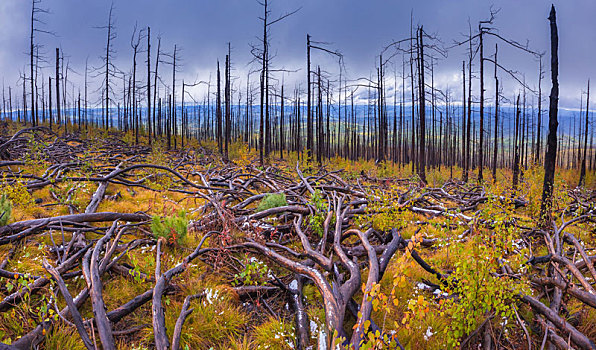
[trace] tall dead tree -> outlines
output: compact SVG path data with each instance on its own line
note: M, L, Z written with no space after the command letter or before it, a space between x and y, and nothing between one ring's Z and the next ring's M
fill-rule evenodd
M515 129L514 133L513 156L513 179L512 185L514 190L516 190L518 185L520 168L519 170L520 156L519 146L520 130L520 98L519 93L517 97L515 116Z
M49 106L49 122L50 130L52 130L53 118L52 99L52 78L50 77L48 77L49 81L48 88L49 86L49 94L48 98Z
M539 70L538 93L538 105L537 128L537 135L535 149L536 149L535 154L535 162L538 163L540 159L541 146L542 142L541 137L541 133L542 125L541 127L542 117L542 96L541 83L543 75L542 60L542 55L540 55L539 60Z
M30 19L30 42L29 48L30 82L31 104L31 118L33 126L39 125L38 105L37 79L40 56L39 51L41 45L35 43L35 34L40 33L53 34L50 32L38 28L37 24L43 24L38 15L47 14L49 11L40 7L42 0L32 0L31 14ZM43 103L44 96L42 96L42 101ZM43 86L43 79L42 81L42 88Z
M497 74L497 62L498 48L498 44L495 44L494 72L495 86L495 107L494 130L494 141L493 150L492 173L493 181L496 182L497 157L498 151L498 133L499 111L499 80Z
M259 140L259 150L260 164L263 165L264 161L264 145L265 141L264 118L264 114L265 104L267 100L265 96L266 89L264 85L268 84L266 71L267 73L268 55L268 40L267 36L268 32L268 17L269 13L268 4L268 0L264 0L261 4L264 9L264 15L260 18L263 22L263 31L261 59L262 69L261 67L260 88L260 117Z
M225 145L224 156L227 160L228 156L228 151L231 134L231 75L230 70L231 62L230 64L231 46L228 42L228 53L226 56L225 79L225 131L224 135Z
M151 109L151 72L150 68L151 46L150 31L150 27L147 27L147 109L146 116L147 114L148 136L148 142L150 146L152 143L152 127L151 114L152 116Z
M419 137L418 174L422 182L426 183L426 174L425 170L426 166L426 162L425 121L426 117L425 108L425 81L424 48L423 37L424 35L423 28L422 26L418 29L417 44L418 48L419 72L419 112L420 116L419 120L420 128Z
M480 184L483 180L484 150L484 66L483 33L484 29L482 26L483 22L481 21L479 24L479 42L480 64L480 114L479 137L478 172L478 181Z
M30 35L30 76L31 98L32 104L31 102L32 121L33 126L36 126L37 117L34 106L35 94L34 84L35 80L34 67L34 50L35 46L34 42L35 24L37 20L35 16L39 10L38 6L41 0L32 0L31 20Z
M580 177L578 187L585 185L586 166L587 148L587 143L589 123L589 107L590 87L590 83L588 79L587 97L586 104L585 120L584 137L584 144L583 157L581 161Z
M310 67L311 63L311 58L310 53L311 51L310 36L311 35L307 34L307 143L306 141L308 158L312 157L313 141L313 127L311 111L311 71Z
M558 72L558 33L556 19L556 13L554 5L552 5L549 17L550 25L551 55L551 78L552 84L550 96L549 111L549 131L547 139L547 145L544 168L545 170L540 216L543 227L550 222L550 213L552 206L552 197L556 163L557 151L558 106L559 93Z
M472 62L473 58L472 41L471 26L469 29L469 43L468 60L469 58L468 67L468 90L467 111L466 134L465 158L463 174L463 181L466 182L468 181L469 171L471 163L470 160L471 138L471 126L472 122L471 113L471 106L472 98L471 94L472 88ZM467 103L464 100L463 103Z
M269 119L269 67L270 63L269 48L269 28L273 25L294 14L301 9L298 9L284 14L273 20L269 20L270 12L268 0L257 1L263 8L263 16L258 18L263 22L263 36L261 42L262 48L258 49L255 47L252 48L252 53L256 60L261 62L260 93L260 114L259 145L259 155L260 163L263 164L264 158L268 156L271 145L271 133Z
M154 128L153 129L155 138L158 134L160 137L162 133L161 130L161 118L158 119L158 124L156 124L156 112L155 108L157 103L157 99L158 85L157 86L158 78L158 70L160 58L160 54L161 38L162 37L158 36L158 46L156 56L154 79L153 102L153 107L154 105L152 116ZM160 109L161 112L161 106Z
M55 70L56 70L55 74L56 74L55 78L56 82L56 104L57 112L56 121L57 125L60 125L61 121L60 94L60 49L56 47L56 61Z
M217 63L217 90L216 107L217 129L217 137L218 149L221 155L223 154L222 133L222 122L221 99L221 82L220 71L219 60Z
M135 139L135 144L139 144L139 130L140 126L139 117L139 112L137 111L136 92L136 75L137 59L137 55L141 41L143 31L139 31L137 34L137 28L135 24L130 44L133 51L133 60L132 83L132 113L134 125Z
M172 97L171 112L172 134L173 132L174 149L178 148L177 147L177 116L175 86L176 88L176 81L177 59L177 54L178 52L177 45L174 45L173 59L172 68Z
M418 164L416 154L416 147L415 114L415 99L414 68L414 49L415 47L413 43L414 38L413 31L413 15L411 12L410 35L410 51L409 49L410 57L410 64L411 102L411 150L412 170L413 174L417 168Z
M87 131L88 123L88 58L87 56L85 67L84 88L84 111L85 127Z
M106 29L107 33L105 55L103 58L105 66L104 67L105 71L104 92L104 127L106 130L109 128L109 124L110 90L110 77L113 73L114 67L111 61L115 52L112 48L112 44L116 37L116 34L114 30L113 15L113 7L114 9L113 2L110 7L108 19L108 25L101 29Z

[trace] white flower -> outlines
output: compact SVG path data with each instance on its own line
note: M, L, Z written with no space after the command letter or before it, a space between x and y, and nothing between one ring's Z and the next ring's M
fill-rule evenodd
M436 333L432 331L432 327L429 326L426 331L424 335L424 339L427 341L428 341L430 337L431 337Z

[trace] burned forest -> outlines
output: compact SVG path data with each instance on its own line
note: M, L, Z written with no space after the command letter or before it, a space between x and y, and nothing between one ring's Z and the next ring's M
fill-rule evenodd
M62 0L8 0L0 6L0 68L3 81L0 111L0 350L57 349L197 350L262 349L596 349L596 121L590 89L595 25L575 17L596 10L592 4L579 4L503 1L498 8L482 1L408 3L308 1L179 2L123 0L72 3ZM583 30L586 40L574 35Z

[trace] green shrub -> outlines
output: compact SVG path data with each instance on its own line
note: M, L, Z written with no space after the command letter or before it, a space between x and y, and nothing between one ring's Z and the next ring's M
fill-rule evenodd
M320 190L316 189L314 193L311 195L309 203L315 208L315 213L309 216L308 221L310 225L311 230L315 233L320 237L322 237L324 230L324 222L326 217L326 213L327 205Z
M185 211L181 211L176 215L169 217L162 218L158 216L152 216L151 230L156 238L164 237L169 245L178 244L182 243L187 234L188 222Z
M9 220L10 220L12 209L12 204L11 202L6 195L2 195L1 197L0 195L0 226L2 226L7 225Z
M289 205L287 204L286 195L283 193L273 193L271 194L266 194L257 207L256 211L259 212L273 208Z
M234 280L233 284L236 286L243 285L258 285L265 281L267 277L269 272L269 268L265 263L254 258L251 258L245 266L244 270L234 276Z

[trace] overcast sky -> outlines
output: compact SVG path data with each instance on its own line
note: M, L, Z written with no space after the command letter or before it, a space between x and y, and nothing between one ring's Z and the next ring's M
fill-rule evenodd
M469 20L474 31L479 22L489 16L491 6L500 10L493 25L500 35L528 45L533 50L546 53L544 64L545 70L550 69L548 16L551 2L538 0L505 0L499 1L455 0L410 1L399 0L269 0L273 18L300 7L296 14L271 27L271 51L275 54L274 67L299 71L283 76L287 84L305 83L306 33L312 34L313 40L328 42L327 47L343 53L349 79L374 75L379 53L389 42L409 37L411 12L416 24L423 25L426 32L440 38L443 46L451 46L455 40L464 40ZM114 0L114 15L117 37L115 44L117 67L128 73L132 63L131 36L135 23L141 28L151 26L153 57L154 61L158 33L162 39L162 49L171 52L175 43L181 50L182 66L176 78L190 82L207 79L214 73L217 60L224 61L228 42L232 45L233 74L243 81L251 66L250 43L257 44L262 31L262 7L254 0ZM37 40L49 62L43 73L45 78L53 76L54 48L61 47L73 71L83 75L87 57L90 67L100 67L106 36L105 30L96 28L106 25L111 0L42 0L42 6L51 12L40 18L46 23L39 28L54 32L55 36L39 34ZM596 55L596 0L562 0L556 2L559 30L561 106L577 108L588 79L596 73L593 62ZM6 86L16 84L22 71L27 71L31 2L26 0L0 0L0 75ZM461 90L461 64L466 55L465 48L451 48L447 58L438 59L435 69L435 83L442 89L450 88L457 98ZM507 48L504 43L499 43L499 63L525 75L528 86L537 87L538 61L526 53ZM333 74L337 73L337 63L328 55L316 52L312 62ZM518 89L515 83L502 76L504 97L512 97ZM494 55L495 38L486 38L485 55ZM492 85L493 67L487 63L487 91L489 95ZM548 70L543 83L543 94L547 96L550 89L550 77ZM144 52L139 60L141 79L146 73ZM394 59L400 73L402 60L399 55ZM81 77L72 72L68 77L77 83ZM171 68L164 65L164 79L168 79ZM393 64L387 75L393 75ZM283 78L278 72L276 78Z

